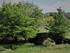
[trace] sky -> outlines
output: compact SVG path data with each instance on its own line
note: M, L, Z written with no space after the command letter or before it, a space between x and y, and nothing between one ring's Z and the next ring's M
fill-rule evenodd
M39 6L40 9L44 9L43 10L44 13L51 12L56 12L57 11L57 7L58 8L61 6L63 10L67 11L65 12L70 12L70 0L0 0L0 4L2 4L3 1L8 2L14 2L12 3L21 1L24 2L22 1L26 2L30 2L31 3L32 2Z

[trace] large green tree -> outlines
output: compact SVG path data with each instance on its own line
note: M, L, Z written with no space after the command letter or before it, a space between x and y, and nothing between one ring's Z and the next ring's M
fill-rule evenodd
M34 37L38 29L38 25L37 20L42 17L44 17L42 15L42 11L35 5L32 3L24 3L18 2L20 3L15 4L17 3L13 4L9 3L3 4L1 8L0 9L0 37L4 40L10 39L8 40L12 39L13 41L13 39L18 40L19 37L23 37L27 42L28 38L30 38Z
M58 14L57 12L54 16L53 14L53 19L49 24L49 32L51 35L50 34L51 38L53 38L57 43L61 43L65 35L65 32L66 34L70 26L68 25L70 25L69 22L68 18L65 16L64 11L62 11L61 6L58 10L57 8L58 12Z

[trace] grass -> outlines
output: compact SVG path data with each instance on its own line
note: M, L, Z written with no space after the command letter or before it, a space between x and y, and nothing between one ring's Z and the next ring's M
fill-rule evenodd
M0 53L70 53L70 45L69 44L65 44L52 46L36 46L32 44L28 44L30 43L26 44L25 44L21 46L18 46L19 48L15 50L12 50L0 51Z

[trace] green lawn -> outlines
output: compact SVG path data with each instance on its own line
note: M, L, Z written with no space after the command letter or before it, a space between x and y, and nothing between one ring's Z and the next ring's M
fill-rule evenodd
M15 50L11 50L1 51L0 53L70 53L70 45L66 44L65 45L61 45L49 46L37 46L26 44L25 45L19 46L18 45L19 48Z

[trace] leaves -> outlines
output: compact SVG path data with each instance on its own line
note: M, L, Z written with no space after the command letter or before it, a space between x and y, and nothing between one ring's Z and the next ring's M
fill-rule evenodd
M41 19L42 15L42 12L37 6L32 3L23 3L19 2L19 3L12 4L10 3L4 4L0 9L0 32L1 36L3 36L7 35L7 37L12 36L11 38L16 37L14 36L19 37L23 36L21 37L26 38L28 38L26 39L34 37L38 29L38 27L37 29L38 25L37 21L39 18L40 17ZM35 16L32 16L33 15ZM6 39L6 38L5 37L5 39Z

